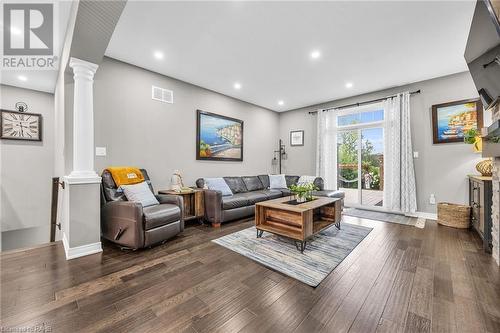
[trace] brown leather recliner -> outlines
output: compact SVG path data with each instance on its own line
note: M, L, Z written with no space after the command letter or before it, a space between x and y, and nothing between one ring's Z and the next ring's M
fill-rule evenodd
M102 237L127 248L136 249L147 247L163 242L175 236L184 230L184 222L182 217L183 201L182 196L168 195L155 195L160 203L159 205L144 207L139 203L127 201L123 192L119 191L110 173L106 170L102 173L101 196L101 233ZM140 169L152 192L155 193L146 170Z

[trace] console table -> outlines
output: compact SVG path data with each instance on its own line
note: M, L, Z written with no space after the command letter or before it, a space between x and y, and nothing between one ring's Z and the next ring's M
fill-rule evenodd
M469 204L472 208L471 215L471 226L476 230L483 241L483 250L491 254L492 248L492 238L491 234L492 230L492 221L491 217L492 211L492 198L493 194L492 189L492 177L488 177L476 175L469 175Z

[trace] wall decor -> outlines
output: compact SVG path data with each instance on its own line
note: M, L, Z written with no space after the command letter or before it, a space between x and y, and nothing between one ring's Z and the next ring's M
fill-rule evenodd
M469 99L434 105L432 107L433 144L457 142L464 142L464 133L472 129L479 129L483 127L483 107L480 99Z
M196 147L196 160L203 160L236 161L243 161L243 121L241 120L203 111L197 109L197 124Z
M3 139L19 140L32 141L42 141L42 115L33 113L4 110L0 110L1 115L0 120L0 131L1 129L0 138Z
M290 146L303 146L304 144L304 130L297 130L293 131L290 131Z

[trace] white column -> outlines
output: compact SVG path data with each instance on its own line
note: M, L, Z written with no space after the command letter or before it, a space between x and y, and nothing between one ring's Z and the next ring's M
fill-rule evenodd
M93 105L93 78L98 66L92 63L75 58L70 58L69 64L74 74L73 113L73 168L70 174L64 178L65 186L63 193L63 213L64 217L63 230L63 243L67 259L71 259L102 252L102 248L100 240L100 185L101 179L94 170L94 128Z
M85 184L85 178L92 182L98 177L94 169L94 126L93 103L93 77L99 65L75 58L70 58L69 66L73 69L74 75L74 84L73 137L73 169L68 178L78 179Z

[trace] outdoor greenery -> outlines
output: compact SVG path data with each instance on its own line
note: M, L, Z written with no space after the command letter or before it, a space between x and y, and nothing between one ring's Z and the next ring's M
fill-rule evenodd
M353 131L347 131L339 133L338 159L338 163L341 164L339 172L339 176L343 188L357 188L358 185L356 181L358 174L357 168L358 158L358 133ZM362 187L365 188L365 174L371 179L370 188L376 190L380 189L380 162L379 155L374 153L374 147L372 143L361 135L361 139L362 175L361 174Z

